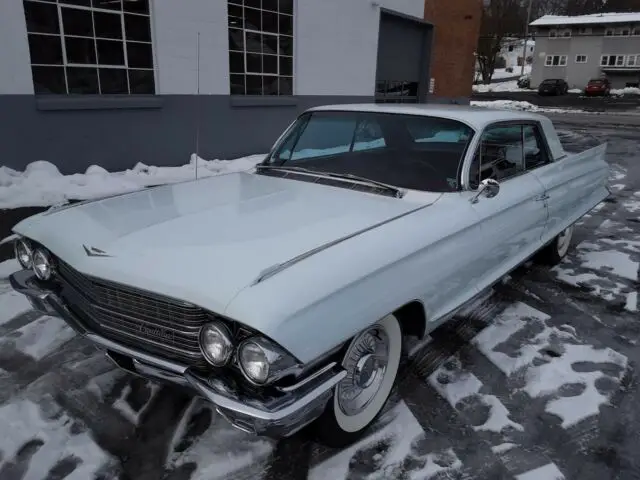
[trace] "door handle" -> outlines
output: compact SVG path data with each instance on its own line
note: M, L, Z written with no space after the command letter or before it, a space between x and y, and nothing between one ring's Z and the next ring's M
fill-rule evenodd
M536 197L535 198L536 201L544 201L549 199L550 197L545 193Z

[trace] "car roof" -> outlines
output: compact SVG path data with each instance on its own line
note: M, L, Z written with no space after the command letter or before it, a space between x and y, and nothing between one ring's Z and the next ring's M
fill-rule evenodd
M539 121L547 118L533 113L521 111L511 111L462 105L430 104L380 104L371 103L367 104L340 104L320 106L308 109L307 111L339 111L362 112L398 114L412 115L450 119L459 121L466 124L479 132L488 125L500 121L516 121L529 120Z

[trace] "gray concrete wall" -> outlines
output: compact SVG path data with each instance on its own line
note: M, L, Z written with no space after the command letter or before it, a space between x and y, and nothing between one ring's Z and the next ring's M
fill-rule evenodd
M249 154L266 152L281 133L295 117L306 109L316 105L336 103L371 102L373 97L359 96L303 96L288 98L243 98L220 95L167 95L148 98L94 98L36 97L32 95L0 95L0 164L22 171L28 163L37 160L51 161L65 174L83 172L90 165L97 164L113 172L133 167L137 162L160 166L179 165L189 162L189 155L195 151L196 119L200 114L200 157L227 159Z

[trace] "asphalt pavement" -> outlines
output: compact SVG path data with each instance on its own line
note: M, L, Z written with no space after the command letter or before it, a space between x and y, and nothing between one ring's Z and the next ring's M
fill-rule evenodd
M638 384L640 325L638 309L640 250L640 130L622 119L593 122L594 116L553 116L565 147L576 151L607 141L612 196L579 222L575 230L572 251L562 265L552 268L530 263L520 268L498 285L489 300L480 308L433 333L431 341L419 349L413 362L408 364L384 414L362 441L341 451L315 445L304 433L282 441L263 440L233 429L209 405L187 393L119 372L87 342L77 337L60 320L36 314L10 290L4 278L15 264L0 263L0 476L1 480L86 479L256 479L271 480L414 479L623 480L640 478L640 391Z

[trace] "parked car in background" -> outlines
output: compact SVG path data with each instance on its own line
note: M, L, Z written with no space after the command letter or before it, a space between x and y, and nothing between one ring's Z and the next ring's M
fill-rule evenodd
M584 90L584 94L587 96L595 96L597 95L606 96L610 95L611 89L611 85L609 80L605 78L601 78L597 79L591 79L587 84Z
M563 95L567 93L569 89L568 85L566 81L562 79L546 79L541 82L538 87L538 95Z
M517 82L517 86L520 88L530 88L530 75L526 74L519 78Z
M574 223L609 195L604 144L576 154L564 151L550 119L535 114L456 106L367 104L316 107L305 112L286 130L255 170L206 178L53 209L24 220L14 227L16 256L23 269L9 277L13 289L26 295L35 309L61 318L100 349L120 368L144 377L186 386L214 404L217 411L240 430L275 437L288 436L310 424L321 441L334 447L352 443L376 420L391 392L407 347L459 313L471 310L503 276L533 256L550 264L559 262L569 251Z

